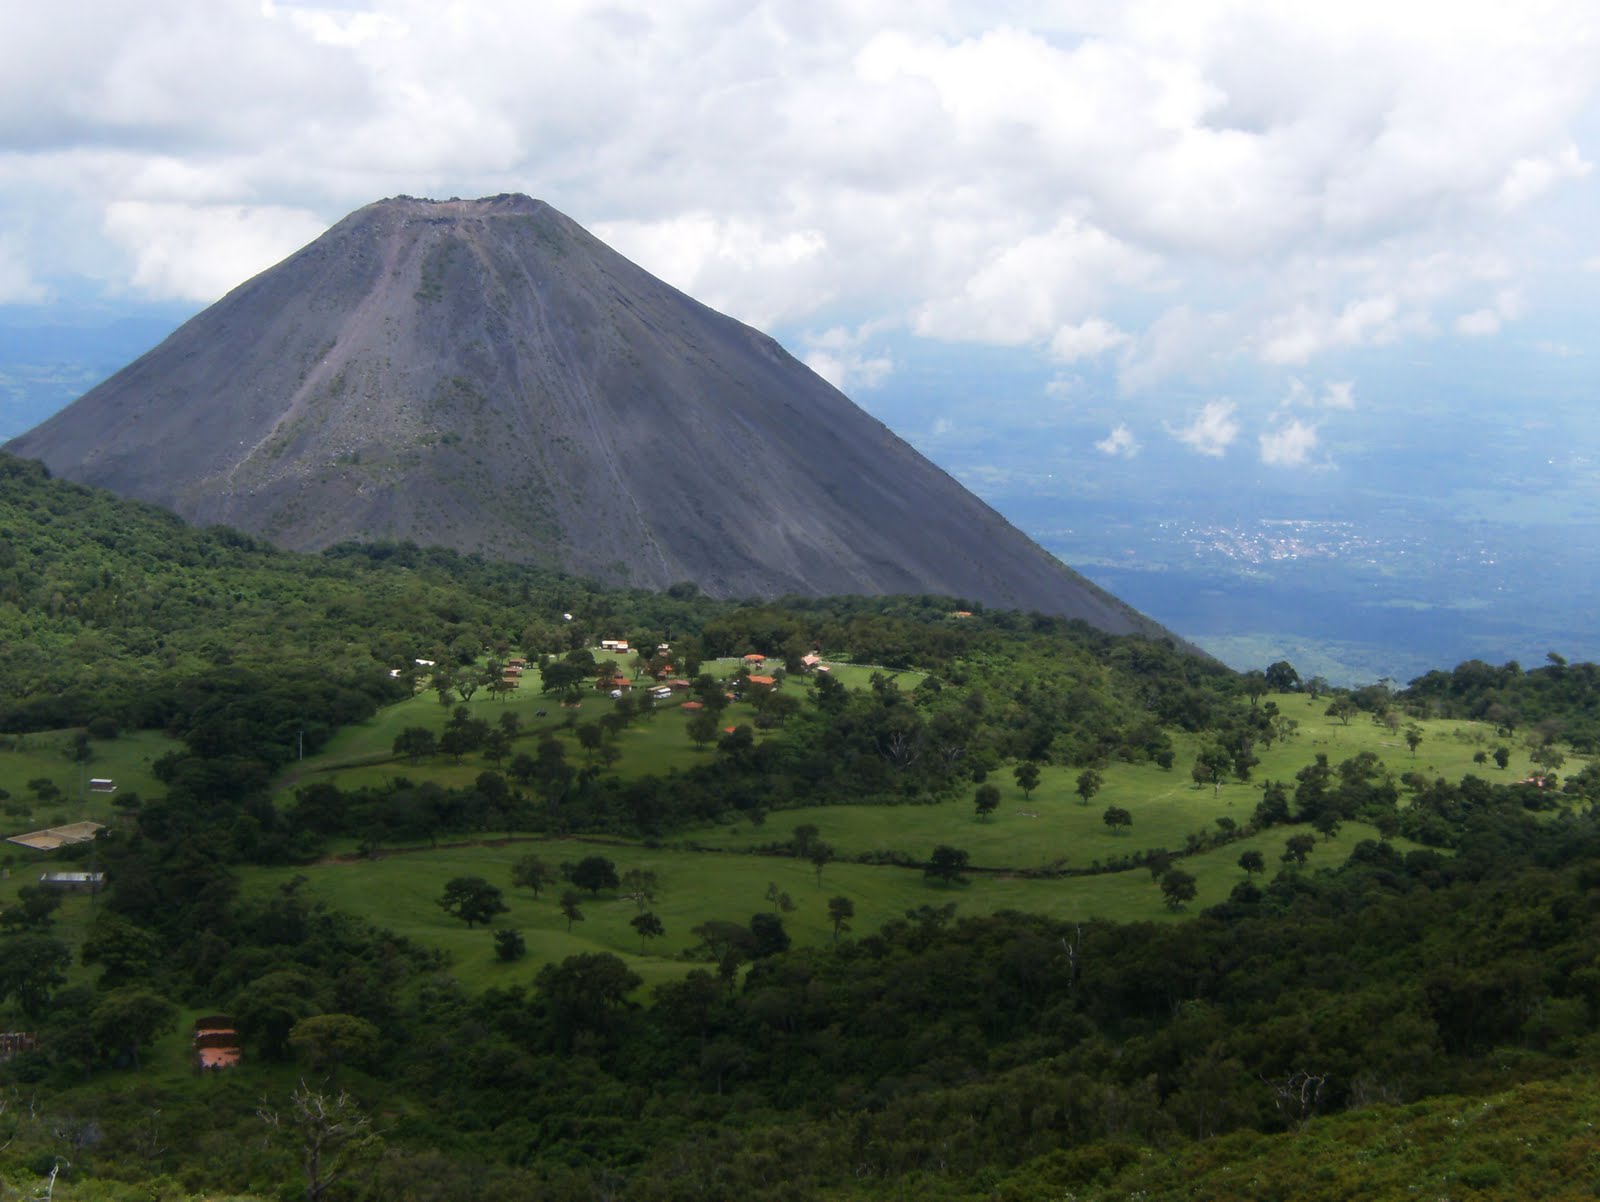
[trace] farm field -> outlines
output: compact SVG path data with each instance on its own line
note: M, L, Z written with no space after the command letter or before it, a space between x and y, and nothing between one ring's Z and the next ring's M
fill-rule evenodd
M308 893L452 955L456 975L473 986L531 979L538 967L581 951L612 951L649 982L677 977L694 967L692 927L711 919L745 920L771 905L766 896L771 884L793 900L784 925L797 944L832 939L826 901L844 895L856 906L852 927L860 934L921 905L956 903L960 914L983 914L1012 909L1071 919L1174 921L1148 869L1043 878L1020 874L1053 867L1080 871L1151 848L1182 850L1191 834L1218 833L1217 819L1248 822L1266 778L1288 779L1321 752L1333 763L1368 750L1398 774L1413 770L1456 778L1470 771L1498 778L1499 769L1472 764L1474 752L1496 745L1492 730L1474 722L1430 721L1414 757L1400 736L1359 715L1347 725L1325 715L1326 702L1290 694L1270 699L1300 724L1295 736L1264 750L1251 782L1197 788L1186 772L1200 741L1178 734L1174 769L1116 763L1103 770L1104 785L1085 806L1075 792L1078 769L1047 767L1028 798L1004 770L990 776L1003 792L999 811L980 822L968 798L929 806L817 806L773 812L758 826L748 820L676 832L663 847L613 841L520 839L327 861L305 869L250 870L250 888L270 888L303 873ZM449 711L426 692L340 734L323 754L295 767L295 778L323 771L345 788L401 775L467 785L485 765L475 756L455 766L438 757L419 767L391 757L392 738L408 724L441 729ZM653 909L667 933L643 952L627 921L639 912L632 901L606 893L583 901L584 920L569 932L550 888L541 899L509 887L510 864L529 853L552 864L603 853L622 871L637 867L658 873L664 888ZM1309 828L1282 827L1182 859L1200 889L1186 913L1223 900L1243 875L1236 862L1245 850L1261 850L1271 875L1279 869L1284 840ZM621 773L691 765L703 754L686 739L683 716L671 705L623 734ZM436 905L446 881L457 875L480 875L504 889L509 910L491 928L470 929ZM941 843L968 851L974 871L964 887L929 882L917 868L848 862L853 858L894 853L922 861ZM492 721L503 707L523 716L523 738L565 726L566 714L532 693L507 703L476 697L469 708ZM824 867L820 885L810 862L756 851L786 842L806 823L842 858ZM1305 871L1337 864L1375 830L1350 822L1333 841L1319 840ZM528 958L506 965L493 955L492 930L508 926L524 932ZM1132 827L1115 834L1101 816L1113 804L1131 812ZM1516 746L1506 777L1527 771L1526 753ZM749 707L734 705L726 724L748 720ZM599 697L584 706L602 712Z
M1498 782L1504 777L1522 778L1533 767L1519 735L1512 738L1497 737L1492 726L1481 722L1440 719L1418 721L1424 736L1413 756L1401 732L1392 732L1374 722L1368 714L1356 713L1347 725L1326 714L1327 698L1314 700L1303 694L1283 694L1262 698L1274 702L1282 714L1300 723L1295 738L1258 750L1262 763L1254 770L1254 779L1289 778L1321 751L1334 763L1366 750L1377 754L1397 774L1414 771L1456 779L1471 772ZM1512 754L1506 771L1472 762L1474 754L1504 744Z
M1077 768L1048 767L1027 797L1004 768L989 777L1002 791L1001 807L985 821L977 819L969 796L935 805L841 805L774 811L759 825L741 821L674 832L665 844L522 838L387 852L374 859L332 856L310 867L241 869L245 891L267 891L303 875L306 893L451 955L454 974L471 987L530 980L540 966L585 950L617 953L650 984L683 975L693 967L694 926L714 918L739 921L770 907L770 885L792 900L784 925L797 944L816 944L833 938L826 903L840 895L854 904L853 932L863 934L920 906L955 903L961 915L1023 910L1068 919L1175 921L1146 868L1055 877L1023 875L1043 868L1081 873L1155 847L1181 852L1192 835L1217 835L1219 819L1247 823L1266 779L1286 780L1320 753L1335 763L1365 750L1375 753L1396 773L1517 779L1531 767L1519 742L1505 771L1472 763L1474 754L1501 742L1481 723L1428 721L1414 757L1401 736L1358 714L1348 725L1325 715L1326 701L1290 694L1269 699L1300 725L1294 736L1263 749L1251 782L1197 787L1187 772L1200 740L1175 734L1175 766L1111 764L1087 806L1076 793ZM280 801L311 780L330 780L347 789L403 776L460 788L493 765L474 753L458 763L437 755L415 764L393 755L393 739L410 725L441 731L455 707L425 691L335 735L321 752L291 764L278 783ZM632 901L608 893L583 900L584 920L570 931L556 904L560 884L539 897L510 887L510 865L531 852L553 866L593 854L657 873L664 885L653 909L667 933L644 950L628 922L638 911ZM564 739L574 762L583 755L568 725L604 714L610 700L596 694L572 712L537 692L535 676L520 694L503 701L480 693L466 704L472 714L497 725L502 712L518 714L514 755L548 731ZM626 777L691 766L710 753L692 745L676 698L622 732L617 773ZM1261 850L1270 876L1279 869L1284 840L1306 828L1282 827L1185 857L1180 865L1198 879L1198 894L1185 913L1220 902L1243 877L1236 860L1245 850ZM65 756L73 732L27 736L0 756L0 784L21 799L29 780L45 776L68 793L80 772ZM113 776L123 790L160 794L150 766L176 744L146 732L95 744L89 774ZM446 881L459 875L480 875L504 889L509 911L488 928L470 929L436 905ZM967 851L973 870L966 885L931 883L918 868L849 862L858 857L926 858L942 843ZM70 797L11 816L18 832L65 819L115 820L109 799L92 794L85 805ZM757 852L786 842L806 823L840 856L818 875L808 861ZM1352 822L1331 841L1318 840L1305 872L1337 864L1373 830ZM0 901L9 901L47 857L16 848L13 879L0 880ZM519 928L528 940L528 957L510 965L494 957L492 931ZM74 944L92 916L88 899L68 898L57 929ZM1115 833L1101 817L1110 805L1129 810L1132 826ZM836 671L851 686L865 685L873 669L846 665ZM736 703L724 714L726 726L750 720L752 707ZM914 687L918 674L899 673L902 687ZM711 667L731 673L732 660Z
M119 794L136 793L145 798L165 791L151 770L154 762L182 745L155 731L126 732L113 739L91 741L92 759L80 766L68 754L76 731L56 731L8 736L11 746L0 745L0 787L11 795L0 801L6 835L33 828L27 824L50 825L85 819L107 823L114 812L110 796L86 791L88 778L103 777L115 780ZM49 779L62 795L52 802L37 802L27 783L35 779Z
M928 881L919 869L834 862L818 877L810 863L790 857L678 850L607 841L530 839L387 854L375 859L326 860L310 867L247 869L242 875L247 892L266 892L303 876L303 893L452 955L452 973L470 988L530 981L540 966L583 952L609 951L624 960L649 984L680 977L704 962L683 958L697 943L692 927L709 920L748 921L753 914L774 909L766 894L770 884L789 896L795 908L781 916L795 944L820 944L833 938L826 905L832 896L848 897L855 907L852 930L863 935L919 906L956 903L958 917L1015 910L1071 920L1174 921L1223 900L1244 875L1236 863L1244 850L1261 850L1274 874L1285 839L1308 828L1290 825L1183 859L1182 866L1197 877L1199 894L1184 913L1169 912L1150 873L1142 868L1083 877L1037 878L974 872L965 886ZM639 912L634 902L609 892L582 895L583 920L570 931L555 901L565 885L547 887L540 898L510 885L511 864L532 853L550 865L598 854L614 861L619 874L635 868L656 872L663 885L651 908L667 931L641 955L640 940L627 923ZM509 911L487 926L468 927L436 904L448 879L477 875L502 888ZM1371 828L1351 822L1330 843L1319 840L1304 871L1338 864L1360 840L1378 838ZM528 957L507 965L494 956L493 931L507 927L521 930L528 942Z

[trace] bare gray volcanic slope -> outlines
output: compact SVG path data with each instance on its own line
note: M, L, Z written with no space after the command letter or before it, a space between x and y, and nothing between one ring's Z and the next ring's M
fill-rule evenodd
M544 203L516 195L469 201L384 200L357 211L301 251L231 292L150 352L5 448L68 478L167 506L196 523L226 523L302 550L346 540L405 539L553 566L614 583L659 587L690 579L711 595L938 593L1076 617L1113 632L1166 632L1064 566L767 337L659 282Z

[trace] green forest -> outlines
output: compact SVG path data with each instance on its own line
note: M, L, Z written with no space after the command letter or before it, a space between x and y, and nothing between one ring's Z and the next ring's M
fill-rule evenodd
M0 456L0 802L9 837L95 823L99 833L46 851L7 843L0 910L0 1197L83 1199L668 1199L1567 1198L1599 1191L1600 935L1600 673L1589 663L1464 663L1411 681L1337 690L1281 661L1241 674L1180 647L946 597L711 600L689 583L648 594L414 545L345 545L305 556L51 478L38 463ZM195 1032L224 1024L237 1035L237 1065L199 1069ZM43 876L64 871L104 887L66 890Z

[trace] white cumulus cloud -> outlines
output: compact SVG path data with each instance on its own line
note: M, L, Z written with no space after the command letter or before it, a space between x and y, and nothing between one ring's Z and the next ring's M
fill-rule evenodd
M1210 457L1221 457L1237 438L1240 432L1240 427L1234 416L1237 407L1235 403L1227 400L1216 400L1205 403L1186 426L1168 428L1169 433L1198 453Z
M866 356L856 352L843 352L816 350L806 354L803 360L805 364L839 390L847 393L879 387L892 372L894 365L890 356Z
M1097 441L1094 445L1102 454L1113 457L1132 458L1137 455L1141 447L1127 425L1120 423L1113 428L1105 439Z
M1335 381L1326 384L1321 398L1322 407L1330 409L1348 410L1355 408L1354 381Z
M135 265L130 283L137 289L156 298L208 301L279 261L323 231L321 223L312 213L275 207L219 206L121 201L107 207L104 222L105 233L130 251Z
M1260 459L1263 463L1272 466L1297 467L1306 465L1318 444L1318 430L1315 424L1299 419L1289 419L1259 434Z
M1066 325L1057 330L1050 343L1050 355L1059 362L1069 363L1098 356L1129 341L1129 335L1097 316L1074 325Z

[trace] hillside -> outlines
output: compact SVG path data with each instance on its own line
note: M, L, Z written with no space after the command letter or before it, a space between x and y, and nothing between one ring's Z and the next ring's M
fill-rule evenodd
M0 1064L0 1181L17 1194L89 1202L299 1193L335 1199L763 1199L779 1202L1123 1196L1392 1197L1410 1180L1458 1197L1577 1197L1593 1183L1593 1141L1578 1124L1534 1117L1595 1104L1587 1085L1600 1025L1596 734L1600 674L1587 664L1464 665L1396 693L1381 685L1327 694L1284 662L1242 677L1161 642L1006 610L956 617L941 597L795 599L762 605L600 587L532 568L391 543L300 554L46 476L39 464L0 457L0 805L13 833L97 820L102 837L43 854L15 847L0 889L0 1022L34 1042ZM245 1060L225 1073L195 1075L190 1034L201 1015L236 1023ZM51 893L38 876L47 867L105 870L105 894ZM657 684L663 642L686 688ZM504 667L522 651L532 661L509 691ZM114 796L83 789L90 775L116 779Z
M520 195L469 201L384 200L355 212L301 251L231 292L134 363L7 447L67 477L167 507L200 524L223 523L301 550L352 540L406 540L559 569L605 582L660 588L688 580L713 597L937 592L973 603L1078 617L1114 633L1160 629L1056 560L763 334L713 311L644 272L549 206Z

